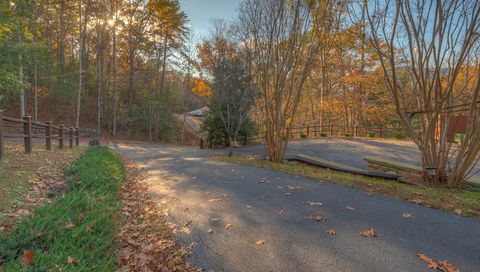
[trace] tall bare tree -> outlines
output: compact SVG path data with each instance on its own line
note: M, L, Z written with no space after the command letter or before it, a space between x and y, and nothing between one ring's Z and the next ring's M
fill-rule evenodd
M367 16L370 33L370 40L378 55L387 87L403 125L409 133L421 152L421 160L423 165L425 181L451 187L461 185L463 180L467 177L478 158L480 147L480 106L479 56L480 20L480 2L475 0L453 1L429 1L425 0L409 1L366 1L362 2ZM448 142L449 119L458 113L468 116L468 127L463 142L459 145ZM435 175L429 175L427 169L435 170Z
M259 105L266 131L266 136L269 159L273 161L282 161L288 141L290 128L292 127L306 79L310 76L313 64L321 47L324 46L327 37L337 19L342 6L342 1L316 1L298 0L288 1L266 0L262 1L246 0L241 3L240 14L241 28L245 46L250 50L253 57L255 78L260 94Z

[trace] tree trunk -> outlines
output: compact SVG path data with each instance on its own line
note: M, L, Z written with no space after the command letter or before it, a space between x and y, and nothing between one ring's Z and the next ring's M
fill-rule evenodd
M133 89L134 69L134 64L135 52L135 48L131 45L130 44L129 53L129 69L128 88L128 109L130 110L132 109L133 99Z
M33 59L34 64L33 77L33 82L32 89L34 97L34 115L33 117L34 121L38 121L38 105L37 84L38 77L37 64L37 45L38 41L37 24L37 11L36 4L34 1L34 28L33 32L34 38Z
M103 50L101 37L101 33L102 29L98 33L97 48L97 67L98 71L97 86L97 132L100 136L101 134L101 129L102 111L103 97L102 99L103 77Z
M79 27L80 31L79 42L80 43L79 48L79 81L77 97L76 113L75 118L75 127L79 127L81 101L82 81L82 77L83 49L83 36L82 15L82 0L79 0Z
M19 70L20 94L20 118L23 118L25 115L25 96L24 83L23 64L23 57L21 52L19 55ZM19 44L23 43L22 42L22 37L20 33L19 35Z

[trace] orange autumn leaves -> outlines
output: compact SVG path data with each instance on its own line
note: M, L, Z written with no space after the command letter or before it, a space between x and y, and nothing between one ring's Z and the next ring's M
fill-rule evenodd
M192 91L194 94L200 97L204 97L209 98L212 96L212 89L209 83L205 80L199 79L200 78L195 78L191 80L193 85Z
M446 260L442 261L438 261L434 260L426 255L421 253L417 253L418 258L427 263L427 264L430 269L443 271L444 272L458 272L459 270L447 261Z

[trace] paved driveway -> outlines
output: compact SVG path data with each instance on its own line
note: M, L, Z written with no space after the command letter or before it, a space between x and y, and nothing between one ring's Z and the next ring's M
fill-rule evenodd
M188 149L184 147L131 144L114 146L119 152L135 161L146 173L152 197L171 214L167 219L178 226L180 243L186 246L193 243L191 261L206 270L221 271L430 271L425 264L416 257L416 253L423 253L435 259L446 260L455 265L462 271L480 271L480 220L465 218L386 197L368 195L361 191L267 170L209 160L212 152ZM358 233L369 228L373 228L379 233L377 238L364 238ZM318 222L311 219L318 215L327 217L325 221ZM336 235L330 236L325 231L330 228L336 230ZM413 213L413 218L407 219L402 216L404 212ZM265 240L265 245L256 245L256 240ZM353 211L346 210L346 206L354 207ZM226 224L233 225L225 231Z
M415 164L420 162L420 154L413 142L408 141L386 140L369 140L341 138L323 138L319 139L290 141L285 156L287 158L292 158L297 154L302 153L316 156L333 161L363 169L366 169L366 162L362 159L366 156L382 157L393 160L402 161ZM252 145L245 147L238 148L234 151L238 154L251 155L260 155L267 154L264 145Z

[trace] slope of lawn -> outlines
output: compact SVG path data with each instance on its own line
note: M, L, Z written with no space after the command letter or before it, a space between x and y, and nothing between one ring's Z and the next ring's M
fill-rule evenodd
M29 155L24 154L23 146L11 143L5 144L5 160L0 163L0 224L10 221L17 211L20 215L32 205L42 201L43 193L50 193L55 186L58 179L63 185L62 174L64 168L75 160L80 154L84 152L84 148L80 147L60 149L51 152L45 151L45 146L33 145L33 153ZM49 189L45 190L46 186Z
M26 217L18 221L10 234L0 233L0 271L115 271L115 253L113 249L115 225L114 218L119 207L119 202L117 198L117 189L124 180L125 174L123 163L113 150L105 147L95 147L86 152L66 170L68 188L66 192L49 203L36 209L33 216Z

